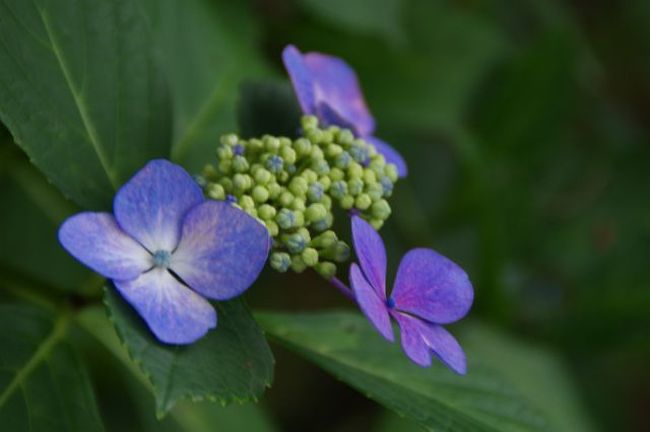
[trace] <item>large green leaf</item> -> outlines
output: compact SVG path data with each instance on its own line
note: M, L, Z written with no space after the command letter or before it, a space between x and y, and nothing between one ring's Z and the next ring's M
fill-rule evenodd
M25 150L36 165L67 195L83 206L91 208L108 208L114 191L149 159L167 155L169 142L166 89L150 52L151 36L134 0L78 0L61 2L52 0L1 0L0 5L0 118L7 125L18 144Z
M0 424L4 431L99 431L103 430L88 377L84 368L69 345L63 340L69 323L69 316L63 314L57 317L42 310L22 305L0 305L0 374Z
M330 312L309 315L271 314L260 314L258 318L263 327L283 344L299 352L336 376L384 405L418 422L428 430L445 431L579 431L590 429L577 406L560 365L545 353L529 349L500 335L477 326L468 326L458 333L469 359L469 374L459 377L437 362L430 368L421 368L408 361L397 344L390 344L380 337L360 314L341 312Z
M265 339L241 300L217 303L218 327L196 343L186 346L165 345L157 341L140 318L124 300L111 288L106 288L105 300L112 321L129 354L151 381L156 399L157 410L160 416L173 407L176 402L182 399L219 401L223 404L256 399L272 381L274 359Z
M234 131L236 125L234 109L239 85L244 79L259 76L264 69L256 50L257 31L247 3L227 0L210 1L206 0L138 0L143 4L155 35L162 63L167 74L174 105L174 140L171 157L191 169L198 169L211 160L220 135Z

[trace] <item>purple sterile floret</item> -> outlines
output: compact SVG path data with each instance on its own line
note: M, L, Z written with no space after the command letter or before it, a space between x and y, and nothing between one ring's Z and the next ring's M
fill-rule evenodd
M387 299L385 282L386 272L386 254L382 239L372 226L359 216L352 216L353 243L360 266L352 264L350 271L350 281L356 300L364 314L383 336L391 342L394 338L390 317L396 320L400 328L401 344L408 357L418 365L429 366L433 354L458 374L466 374L466 362L464 352L454 337L441 326L458 320L467 314L473 301L473 288L466 273L452 261L432 250L420 248L409 251L401 261L391 295Z
M269 254L270 238L265 227L249 215L226 202L206 201L198 185L183 168L165 160L155 160L150 162L119 190L114 201L114 214L86 212L75 215L64 222L59 231L59 239L64 248L77 259L105 277L112 279L116 288L143 318L151 330L160 341L172 344L186 344L196 341L217 325L216 311L206 298L224 300L239 295L249 287L258 276Z
M384 156L387 162L395 164L401 177L407 176L407 166L400 154L388 144L374 137L375 127L375 121L366 104L355 72L346 62L339 58L332 56L314 52L302 54L295 46L289 45L283 50L282 58L291 80L295 92L303 113L316 116L323 125L327 126L334 125L350 129L372 145Z

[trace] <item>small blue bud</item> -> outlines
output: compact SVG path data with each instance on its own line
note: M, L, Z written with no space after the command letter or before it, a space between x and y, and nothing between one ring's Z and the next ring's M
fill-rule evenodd
M283 159L279 156L275 155L272 155L272 156L268 158L265 165L267 169L273 173L278 173L282 171L284 163Z

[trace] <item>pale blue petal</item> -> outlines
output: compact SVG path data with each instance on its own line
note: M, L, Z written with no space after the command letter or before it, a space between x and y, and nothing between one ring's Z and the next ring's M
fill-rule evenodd
M373 288L368 282L357 265L353 263L350 269L350 283L353 289L356 300L362 311L383 337L392 342L394 339L393 329L391 325L390 318L386 304L377 294Z
M73 256L84 264L105 277L118 280L127 280L135 277L152 266L150 254L137 242L122 231L111 214L101 213L84 212L75 215L67 219L59 229L58 238L63 247Z
M153 160L144 167L119 190L114 201L114 211L116 219L123 230L141 243L152 253L158 250L164 250L170 252L177 247L180 236L182 220L189 209L202 202L204 198L201 189L191 176L182 167L165 160Z
M315 114L316 104L314 97L314 84L311 75L304 62L303 57L296 47L292 45L288 45L283 51L282 58L285 66L288 72L295 92L302 110L304 114Z
M216 327L217 323L217 317L216 312L209 302L193 291L176 280L167 270L157 267L131 281L115 281L115 285L124 298L130 303L144 320L157 339L167 344L189 344L203 337L209 329Z
M193 208L188 214L183 224L182 235L179 245L172 257L171 268L178 276L194 290L209 298L224 300L240 295L256 280L266 261L270 247L270 237L265 226L251 216L227 202L210 200Z
M385 285L386 273L386 253L383 241L375 229L367 222L360 217L355 215L351 218L353 242L356 255L362 270L367 279L375 290L380 299L386 300L386 289Z

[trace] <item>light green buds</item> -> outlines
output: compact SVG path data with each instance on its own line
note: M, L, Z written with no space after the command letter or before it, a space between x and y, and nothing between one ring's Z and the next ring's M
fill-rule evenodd
M289 254L282 252L273 252L270 257L270 263L272 268L279 272L286 272L292 264L291 258Z

